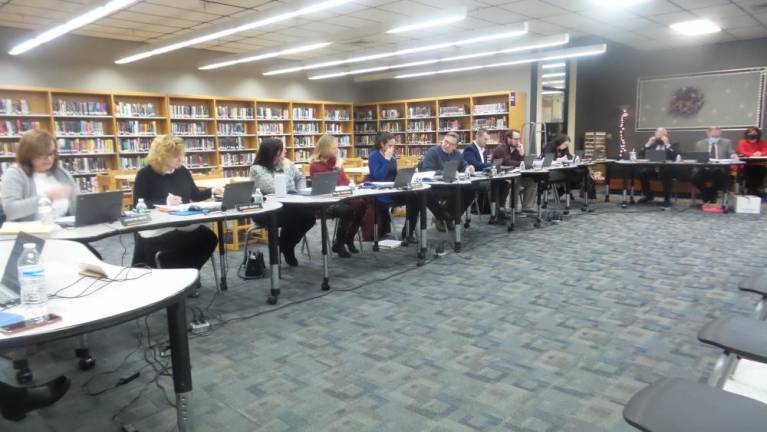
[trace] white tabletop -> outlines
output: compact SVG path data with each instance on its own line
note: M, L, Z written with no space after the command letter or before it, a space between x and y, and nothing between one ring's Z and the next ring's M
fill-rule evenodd
M119 222L108 223L72 228L63 228L52 233L47 237L52 239L69 240L90 241L120 234L171 227L176 227L242 218L247 218L277 211L282 208L282 204L273 200L266 200L262 209L245 211L228 210L224 212L220 211L188 216L177 216L154 209L150 213L152 221L145 224L130 226L124 226Z
M134 268L127 272L123 267L110 265L100 261L82 244L68 241L47 240L43 249L42 255L49 295L57 292L61 296L73 297L84 296L72 299L50 298L48 306L49 312L61 316L61 321L11 335L0 333L0 348L7 348L25 343L24 339L46 336L54 340L59 332L64 338L67 331L78 327L91 326L95 329L117 324L114 320L132 313L136 314L168 301L181 294L198 280L198 271L193 269L172 269L154 270ZM99 264L115 282L98 281L89 288L95 279L87 278L80 280L79 269L81 263ZM6 263L15 242L7 240L0 242L0 263ZM21 314L21 305L3 311ZM60 289L72 285L64 291Z
M428 190L430 186L427 183L422 185L408 190L402 190L390 188L380 189L358 188L351 195L335 196L324 195L314 196L293 194L289 194L282 197L278 197L274 195L267 195L268 201L276 201L284 204L305 205L326 205L331 204L348 199L357 198L363 198L411 193L416 192L420 192Z

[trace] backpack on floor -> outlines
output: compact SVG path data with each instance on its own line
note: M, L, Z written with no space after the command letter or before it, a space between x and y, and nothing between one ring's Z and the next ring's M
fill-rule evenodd
M246 246L244 253L243 261L238 270L238 276L242 279L246 280L264 278L266 275L266 267L263 253L257 250L251 250Z

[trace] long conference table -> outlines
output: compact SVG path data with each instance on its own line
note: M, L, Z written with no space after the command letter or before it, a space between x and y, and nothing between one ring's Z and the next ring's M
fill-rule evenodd
M61 317L60 321L13 334L0 334L0 351L7 351L89 333L122 324L163 309L167 310L167 323L171 353L172 375L176 397L177 423L179 431L193 430L190 401L192 387L191 364L187 334L186 299L188 292L199 284L199 272L194 269L158 269L126 268L103 263L83 245L74 241L47 240L42 250L42 258L46 264L46 287L50 297L48 311ZM79 272L82 263L100 266L111 280L82 276ZM3 263L9 259L14 242L9 239L0 241L0 259ZM22 314L21 306L14 306L3 312Z

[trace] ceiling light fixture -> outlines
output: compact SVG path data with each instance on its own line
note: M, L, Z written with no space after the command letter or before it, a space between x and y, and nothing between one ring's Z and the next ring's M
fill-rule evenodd
M542 91L541 94L542 95L556 95L563 94L563 91L557 90L550 90L546 91Z
M260 54L250 55L243 57L236 58L231 60L223 61L202 66L197 69L202 70L208 70L217 69L243 63L254 62L272 58L320 49L331 45L330 41L318 43L271 52Z
M670 28L681 34L689 36L702 35L720 32L721 28L716 24L710 20L706 19L701 19L699 20L695 20L675 23L670 25Z
M511 53L564 45L569 42L569 34L563 34L540 39L533 43L523 45L506 49L482 52L478 53L440 58L399 64L373 68L361 69L311 76L308 78L311 80L316 80L333 78L389 70L399 69L420 66L431 64L451 62Z
M401 26L390 29L385 33L391 34L404 33L406 32L448 24L460 21L466 18L466 14L465 9L460 13L448 15L441 17L406 25Z
M543 86L552 85L561 85L565 84L565 80L561 80L557 81L543 81L542 84Z
M524 23L520 29L507 32L488 35L455 41L429 45L376 54L353 57L348 59L332 61L275 70L265 72L263 75L267 76L291 73L306 70L310 70L356 63L411 54L473 44L517 37L528 33L528 24Z
M97 7L64 23L42 33L13 47L8 53L11 55L19 55L45 43L100 19L132 4L138 0L113 0L101 6Z
M543 79L550 78L565 77L566 75L565 71L560 73L554 73L542 74L541 76Z
M120 64L125 64L145 59L157 55L217 39L220 39L241 32L251 30L284 21L301 16L309 15L318 12L329 9L351 2L353 0L327 0L322 2L291 11L286 12L266 18L247 20L240 25L233 25L229 22L223 29L191 38L188 37L179 39L175 42L165 42L155 45L155 48L144 49L134 54L116 60L115 63Z
M541 66L543 70L551 69L562 68L566 66L566 63L562 62L557 63L545 64Z
M396 79L412 78L467 71L492 68L505 67L532 63L540 61L547 61L604 54L607 49L606 44L598 44L556 51L540 53L510 61L484 65L450 69L423 72L399 75L394 77Z
M613 8L628 7L647 1L648 0L591 0L595 3L604 6Z

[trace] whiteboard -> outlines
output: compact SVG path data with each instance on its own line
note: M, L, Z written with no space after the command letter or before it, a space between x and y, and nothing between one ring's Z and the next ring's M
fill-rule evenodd
M638 79L636 127L636 131L650 131L662 126L670 130L699 130L711 126L719 126L724 129L741 129L752 126L762 126L764 101L765 81L767 74L767 67L755 68Z

